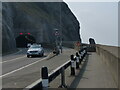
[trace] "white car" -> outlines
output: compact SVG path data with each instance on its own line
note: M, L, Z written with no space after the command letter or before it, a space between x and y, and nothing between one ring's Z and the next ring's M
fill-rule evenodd
M44 56L44 51L43 47L42 47L39 45L31 45L27 52L27 57L28 57L32 56L30 57L35 56Z

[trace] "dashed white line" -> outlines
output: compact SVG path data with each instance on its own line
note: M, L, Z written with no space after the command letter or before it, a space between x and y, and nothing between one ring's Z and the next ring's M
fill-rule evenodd
M8 75L18 71L30 66L39 62L44 60L48 58L48 57L41 59L37 61L27 65L20 68L12 71L3 75L0 76L0 78L1 78Z

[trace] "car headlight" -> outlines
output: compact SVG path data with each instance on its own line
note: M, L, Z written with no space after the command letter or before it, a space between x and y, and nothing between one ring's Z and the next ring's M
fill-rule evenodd
M40 53L41 53L42 50L37 51Z

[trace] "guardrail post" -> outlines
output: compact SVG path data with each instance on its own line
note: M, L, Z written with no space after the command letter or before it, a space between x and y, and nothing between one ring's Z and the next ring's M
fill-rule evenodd
M85 58L87 54L87 49L85 49Z
M82 52L82 62L84 58L84 49Z
M76 68L75 63L74 55L71 55L71 75L75 75L75 66Z
M84 49L82 52L82 62L84 58Z
M83 58L85 62L86 50L86 49L84 49L83 54Z
M65 83L65 74L64 67L62 67L61 72L61 86L60 84L59 88L67 88L66 84Z
M79 69L79 55L77 51L76 54L76 69Z
M83 56L82 61L84 60L85 52L85 50L83 50L82 54L83 52Z
M79 61L81 65L82 59L82 53L83 52L79 51Z
M42 73L41 72L42 76L41 74L42 78L42 84L43 90L47 90L48 88L49 81L48 78L48 68L43 66L41 71Z

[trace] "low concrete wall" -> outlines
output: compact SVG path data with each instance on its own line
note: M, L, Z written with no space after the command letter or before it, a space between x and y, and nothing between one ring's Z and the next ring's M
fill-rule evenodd
M100 56L101 57L102 57L103 62L108 66L111 73L113 77L113 79L114 79L116 84L119 88L120 90L120 83L117 81L120 81L120 80L117 80L120 78L118 78L120 75L118 68L119 69L118 65L119 66L118 64L120 64L120 59L118 53L118 49L120 49L119 47L110 46L102 45L96 45L96 51Z
M78 41L63 41L62 44L64 47L73 48L75 48L75 43Z

